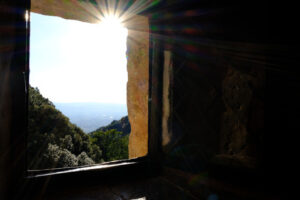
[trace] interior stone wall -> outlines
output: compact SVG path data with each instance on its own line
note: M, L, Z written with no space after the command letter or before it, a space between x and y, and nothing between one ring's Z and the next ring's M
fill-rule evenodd
M255 19L247 17L251 15L244 15L240 9L236 9L235 13L228 13L217 11L218 17L209 14L181 17L179 22L172 18L172 11L162 11L164 15L156 16L151 21L151 27L157 28L152 31L153 35L163 35L163 48L170 49L172 56L172 78L170 88L170 125L165 133L170 137L162 137L163 145L165 166L192 173L206 173L208 169L211 174L216 173L214 167L226 168L230 169L234 167L255 173L261 170L261 158L263 154L264 120L265 86L266 55L267 47L250 41L258 38L249 38L249 27L245 27L245 32L234 28L245 24L243 20L235 17L240 15L254 27L264 26ZM194 5L189 5L185 8L187 12L194 9ZM246 11L251 10L246 6L242 5Z
M148 110L149 66L149 23L147 17L130 14L123 24L128 28L127 53L128 62L127 65L128 74L127 93L127 99L128 115L131 126L131 131L129 141L129 158L141 157L146 155L148 151ZM85 1L70 0L66 1L54 0L50 1L46 0L31 0L31 11L36 13L53 16L58 16L67 19L71 19L91 23L100 23L101 13L108 7L102 8L105 6L102 1L97 1L97 3L92 3ZM120 9L124 6L120 5ZM124 5L127 3L124 0Z
M127 48L128 61L127 68L128 72L127 95L127 101L128 115L131 126L131 131L129 139L129 158L141 157L146 155L148 151L148 104L149 82L149 23L147 17L140 16L136 16L127 22L128 33Z
M168 128L170 138L163 137L164 150L166 151L166 165L175 168L196 173L203 172L207 166L213 163L224 166L236 166L254 169L258 168L262 151L262 142L264 123L264 81L265 83L264 63L259 64L240 60L230 57L221 49L215 49L194 45L195 49L197 48L217 59L211 61L207 59L193 60L179 51L185 47L182 44L181 48L174 48L172 60L173 66L171 89L172 96L170 104L171 115L169 119L171 122ZM230 45L226 44L222 44L224 48L234 48L249 52L253 51L258 52L264 51L248 44L238 44L231 43ZM178 160L186 161L179 163ZM165 145L170 141L169 146Z

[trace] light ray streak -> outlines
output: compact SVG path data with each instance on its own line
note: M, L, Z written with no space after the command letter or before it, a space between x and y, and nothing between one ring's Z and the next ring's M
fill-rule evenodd
M159 1L157 0L145 0L133 1L132 5L128 6L131 2L132 1L127 1L107 0L97 0L95 5L91 3L72 1L74 3L78 5L82 8L93 17L101 22L105 17L110 16L114 16L120 18L121 22L125 23L129 21L135 16L149 8L155 3ZM124 8L128 7L128 9Z

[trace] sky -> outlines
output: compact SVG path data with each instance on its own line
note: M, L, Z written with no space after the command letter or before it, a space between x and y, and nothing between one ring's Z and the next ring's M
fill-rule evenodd
M92 102L107 103L126 104L126 86L128 77L127 72L126 43L128 30L119 24L116 20L108 21L98 24L93 24L85 23L73 20L67 20L57 17L47 16L31 13L30 20L31 20L30 51L30 84L34 87L38 87L43 96L54 102L66 103L83 102Z

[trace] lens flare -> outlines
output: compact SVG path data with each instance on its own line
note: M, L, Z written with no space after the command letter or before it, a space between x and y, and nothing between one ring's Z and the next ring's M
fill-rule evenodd
M124 24L123 26L121 19L118 17L114 15L110 15L103 17L101 20L100 24L101 26L106 28L109 29L120 29L124 28Z

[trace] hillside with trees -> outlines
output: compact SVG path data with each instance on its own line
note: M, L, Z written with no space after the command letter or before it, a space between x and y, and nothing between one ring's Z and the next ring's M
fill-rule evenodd
M113 120L109 125L105 126L104 126L100 128L93 132L100 131L105 131L103 132L114 129L117 131L121 132L125 135L126 135L130 134L131 130L131 128L128 118L128 116L124 116L126 117L123 117L119 120Z
M87 135L78 127L70 122L68 118L55 108L54 104L49 100L41 95L38 88L29 87L28 104L28 130L27 143L28 169L43 169L67 167L72 167L84 165L89 165L113 160L128 159L128 134L124 136L124 134L116 130L99 130Z

